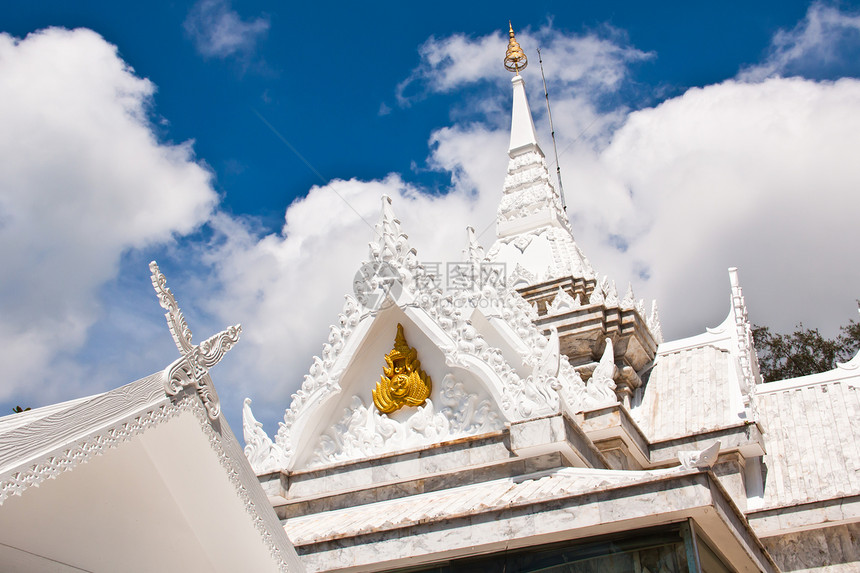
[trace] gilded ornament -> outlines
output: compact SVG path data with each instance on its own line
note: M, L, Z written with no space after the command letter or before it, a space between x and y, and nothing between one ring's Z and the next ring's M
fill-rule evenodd
M525 69L528 63L527 57L515 38L511 23L509 21L509 42L505 57L504 64L505 68L509 71L517 73L519 76L519 71Z
M402 324L397 324L397 331L393 348L384 358L386 364L383 368L383 373L380 380L372 392L374 403L380 412L386 414L391 413L405 406L422 406L431 393L431 380L420 367L420 362L417 357L417 350L409 346L405 339Z

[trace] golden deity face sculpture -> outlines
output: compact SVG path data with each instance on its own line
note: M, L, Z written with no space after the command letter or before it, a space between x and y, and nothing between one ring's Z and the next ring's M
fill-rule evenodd
M405 406L420 406L424 404L431 391L431 380L420 368L420 362L417 358L417 351L406 343L402 325L398 323L394 347L384 358L386 363L380 380L372 392L374 403L381 413L391 413Z

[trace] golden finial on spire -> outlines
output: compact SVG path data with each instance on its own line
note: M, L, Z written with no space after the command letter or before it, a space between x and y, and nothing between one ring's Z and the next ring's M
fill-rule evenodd
M510 20L509 22L509 42L505 57L504 64L505 68L509 71L514 72L519 76L519 71L523 69L527 66L528 62L526 55L515 38L514 32Z

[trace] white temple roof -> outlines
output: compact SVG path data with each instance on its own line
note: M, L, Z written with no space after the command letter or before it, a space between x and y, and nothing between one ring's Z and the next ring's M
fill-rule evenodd
M745 421L737 415L740 396L736 384L731 384L729 373L731 353L710 344L661 355L651 372L641 404L636 408L634 418L651 441L660 441L738 424Z
M652 443L751 422L757 420L749 398L761 383L745 304L737 276L737 269L731 268L729 274L732 292L730 309L725 319L719 326L707 329L705 333L682 339L667 341L660 344L646 384L639 390L638 399L632 409L633 417Z
M152 282L181 356L162 371L107 392L0 418L0 562L4 571L21 572L118 571L265 571L280 572L305 570L223 415L209 371L238 340L241 326L230 327L195 346L189 327L155 262L151 262Z
M860 352L850 362L828 372L762 385L757 388L756 402L765 434L767 453L764 459L766 470L763 509L806 503L840 497L860 495L860 411Z
M0 558L4 571L237 571L300 571L304 570L225 420L211 420L194 390L184 390L171 399L165 392L165 372L158 373L105 393L0 418Z

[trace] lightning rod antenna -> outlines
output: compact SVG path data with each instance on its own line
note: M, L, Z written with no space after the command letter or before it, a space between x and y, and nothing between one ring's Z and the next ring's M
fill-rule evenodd
M542 77L550 126L555 158L559 192L564 210L566 213L566 204L565 195L563 190L560 166L558 156L555 134L553 124L547 87L542 61L541 52L540 48L538 48L539 61Z

